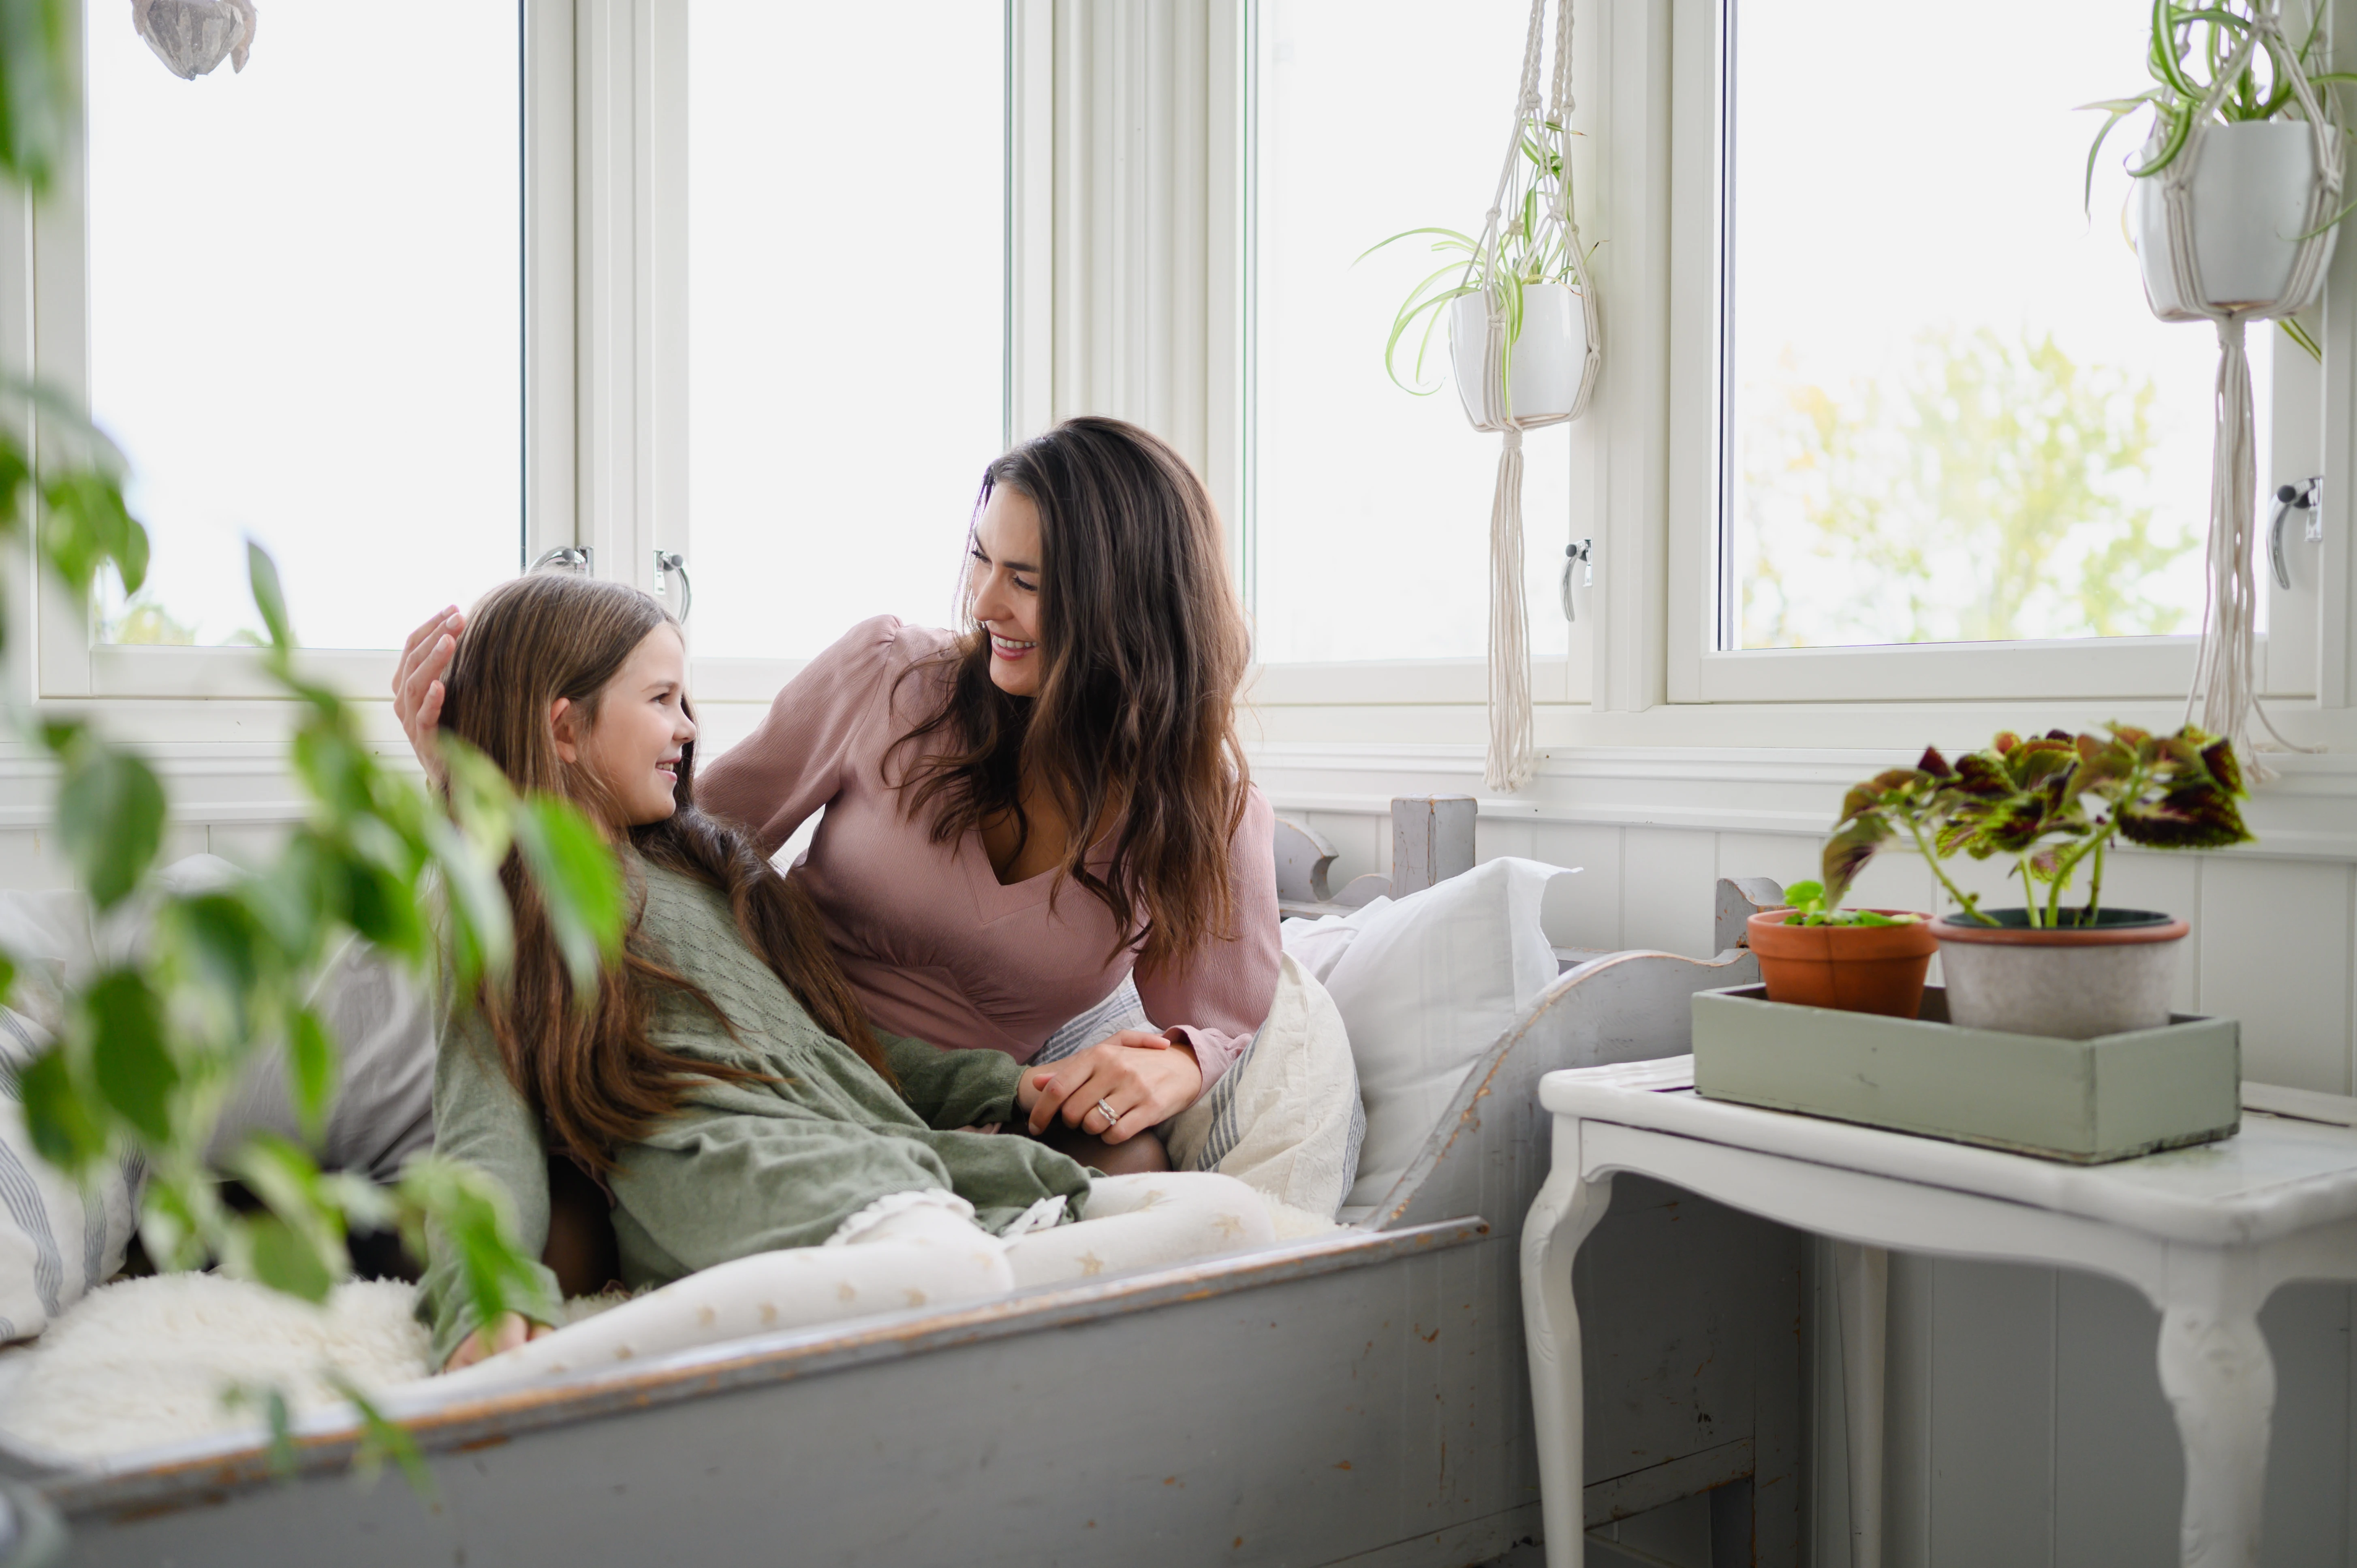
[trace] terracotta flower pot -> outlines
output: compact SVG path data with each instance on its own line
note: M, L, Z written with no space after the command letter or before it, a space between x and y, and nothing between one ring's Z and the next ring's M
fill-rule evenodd
M1929 961L1938 946L1928 916L1918 915L1915 923L1887 926L1800 926L1784 924L1788 909L1753 914L1747 922L1748 943L1758 958L1770 1001L1912 1018L1919 1015ZM1878 914L1895 915L1902 911L1877 910Z
M2146 910L2104 909L2094 928L2029 928L2023 909L1986 910L2001 926L1986 926L1952 915L1932 929L1940 944L1950 1018L1960 1026L2072 1039L2166 1026L2172 1020L2169 1001L2189 925L2183 919Z

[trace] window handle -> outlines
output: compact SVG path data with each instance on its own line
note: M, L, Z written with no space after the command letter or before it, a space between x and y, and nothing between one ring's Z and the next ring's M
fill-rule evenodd
M1580 574L1578 585L1587 588L1593 587L1593 539L1584 539L1566 545L1565 564L1560 584L1561 607L1567 622L1577 622L1574 592L1576 572Z
M558 546L546 551L533 562L531 570L537 571L552 567L590 575L593 569L595 548L587 546Z
M686 568L683 553L658 550L654 551L655 593L668 596L668 578L675 573L680 580L680 599L676 618L683 628L691 612L693 596L692 580Z
M2298 484L2285 484L2276 493L2276 505L2269 529L2269 554L2275 576L2281 589L2289 590L2293 585L2284 551L2284 531L2290 510L2298 510L2308 512L2302 537L2309 542L2320 542L2323 526L2318 504L2321 477L2312 477Z

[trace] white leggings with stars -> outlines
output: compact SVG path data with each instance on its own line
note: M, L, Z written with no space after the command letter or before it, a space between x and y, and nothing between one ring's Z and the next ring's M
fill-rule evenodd
M1275 1238L1269 1213L1254 1189L1232 1178L1206 1172L1097 1176L1091 1183L1085 1220L1063 1225L1035 1210L1042 1228L1014 1227L1008 1238L991 1235L974 1223L970 1205L945 1191L897 1194L850 1218L823 1246L757 1254L706 1269L440 1380L484 1386L534 1380L748 1337L784 1332L879 1313L961 1305L1023 1289L1066 1283L1266 1245Z

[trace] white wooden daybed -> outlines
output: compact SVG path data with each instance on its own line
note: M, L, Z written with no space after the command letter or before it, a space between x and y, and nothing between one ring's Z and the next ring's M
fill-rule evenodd
M1517 1228L1546 1171L1547 1131L1534 1085L1552 1069L1684 1054L1692 991L1754 979L1755 962L1730 934L1773 886L1720 883L1719 957L1708 961L1644 951L1580 956L1477 1064L1405 1176L1372 1213L1332 1235L1187 1266L703 1348L517 1391L489 1394L416 1385L385 1402L414 1432L434 1477L430 1501L389 1473L364 1491L350 1477L356 1434L334 1420L299 1431L299 1474L274 1481L258 1436L224 1437L49 1471L0 1445L0 1473L33 1482L70 1522L72 1564L422 1563L818 1563L909 1568L923 1564L1472 1564L1539 1535L1538 1489L1521 1324ZM1627 1181L1579 1264L1590 1395L1587 1501L1590 1524L1707 1490L1720 1540L1751 1543L1734 1562L1797 1563L1799 1243L1790 1233L1660 1187Z

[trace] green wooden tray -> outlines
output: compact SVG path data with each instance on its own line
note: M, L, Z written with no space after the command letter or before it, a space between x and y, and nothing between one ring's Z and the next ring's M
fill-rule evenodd
M1769 1002L1760 984L1696 993L1692 998L1695 1088L1702 1095L2075 1163L2102 1163L2233 1135L2240 1122L2239 1026L2235 1020L2175 1015L2165 1027L2074 1040L1962 1028L1948 1023L1944 991L1929 986L1917 1020Z

